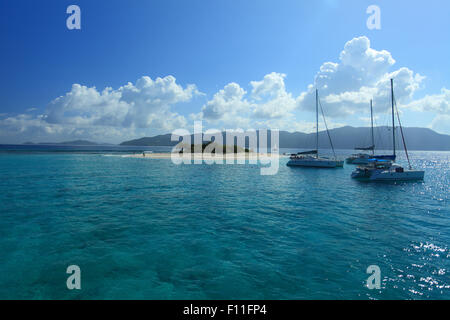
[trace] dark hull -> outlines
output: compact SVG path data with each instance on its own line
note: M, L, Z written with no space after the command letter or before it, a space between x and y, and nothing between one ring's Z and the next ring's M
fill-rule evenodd
M386 160L395 161L396 159L396 155L374 155L373 158L375 159Z

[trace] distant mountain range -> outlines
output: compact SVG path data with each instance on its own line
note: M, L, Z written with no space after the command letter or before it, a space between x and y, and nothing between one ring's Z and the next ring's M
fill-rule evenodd
M43 142L41 143L25 142L24 145L61 145L80 146L89 146L100 145L97 143L85 140L75 140L73 141L68 141L56 143L51 143Z
M408 149L412 150L437 151L450 151L450 136L437 133L429 128L420 128L411 127L407 128L403 128ZM371 139L370 128L366 127L353 127L348 126L329 130L333 144L335 149L353 149L356 147L367 147L371 145ZM290 148L315 149L315 134L296 132L292 133L281 130L279 134L280 142L279 148ZM123 142L119 145L128 146L175 146L178 142L171 141L171 134L165 134L152 137L147 137ZM374 130L375 143L376 149L383 150L388 150L392 149L392 132L390 127L385 126L381 127L376 127ZM330 147L329 139L325 130L319 133L319 147L325 149ZM399 148L402 148L400 128L396 128L396 132L397 136L396 143ZM224 142L226 144L225 134L223 132ZM248 147L248 140L245 145ZM268 135L270 138L270 131Z

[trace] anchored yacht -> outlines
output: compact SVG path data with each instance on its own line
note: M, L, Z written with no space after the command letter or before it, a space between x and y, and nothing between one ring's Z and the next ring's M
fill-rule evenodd
M332 168L343 167L345 161L337 159L335 153L334 155L334 159L323 157L319 157L319 151L318 153L319 143L319 135L318 126L319 128L318 119L319 99L318 94L318 90L316 90L316 150L309 151L305 152L301 152L296 154L292 154L287 164L289 166L307 167L324 168ZM322 114L325 124L327 132L333 152L334 153L334 148L332 142L331 137L328 130L322 107L321 108Z
M369 159L367 164L357 167L355 171L351 174L351 178L372 181L399 181L424 180L424 171L418 170L413 170L411 165L404 135L398 111L398 108L396 114L398 120L403 143L403 144L409 167L406 169L390 160L376 159ZM393 145L393 155L396 156L396 151L395 147L396 143L395 134L395 114L394 110L396 105L394 96L393 83L393 79L391 79L391 89L392 111L392 123Z
M371 151L371 154L365 153L358 153L352 155L346 159L346 163L349 164L361 165L368 164L370 159L378 159L395 161L397 155L375 155L375 145L374 136L373 113L373 102L371 99L370 103L371 115L371 146L367 147L361 147L355 148L355 150L364 151Z
M388 160L370 159L367 165L357 167L355 171L353 171L351 177L355 179L371 181L397 181L420 180L424 180L424 171L412 170L405 170L403 167Z

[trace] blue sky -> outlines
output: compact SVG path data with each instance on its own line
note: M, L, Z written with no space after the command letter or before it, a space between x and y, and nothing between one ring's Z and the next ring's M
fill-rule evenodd
M355 52L370 41L369 48L376 51L370 58L382 58L385 62L380 73L369 77L355 86L336 85L337 78L342 82L358 76L359 69L353 73L347 67L335 72L340 75L324 85L321 96L332 125L367 126L368 102L361 102L372 94L378 103L377 123L384 124L385 76L400 70L398 85L404 125L430 127L440 132L450 134L449 81L450 60L449 19L450 5L448 1L387 1L339 0L301 1L252 0L242 1L226 0L102 1L64 0L42 1L7 0L0 3L1 58L0 63L0 143L34 140L56 141L73 138L86 138L118 143L123 139L168 132L179 127L190 129L193 119L203 119L206 127L228 128L234 124L244 127L277 126L281 129L310 131L314 116L309 110L309 85L318 86L316 76L327 61L343 65L340 56L346 43L350 42L347 66L355 67ZM66 7L76 3L81 9L81 30L67 30L66 25ZM369 30L366 25L368 5L377 4L381 10L381 30ZM375 61L364 60L368 66L357 63L357 67L369 71ZM112 88L107 95L101 92L107 87ZM130 82L134 87L120 90Z

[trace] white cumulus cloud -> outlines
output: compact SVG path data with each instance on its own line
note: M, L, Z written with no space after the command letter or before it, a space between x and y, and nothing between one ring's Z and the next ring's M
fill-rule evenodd
M396 79L394 83L396 99L400 104L407 105L413 98L415 93L421 88L424 77L408 68L404 67L392 70L396 62L391 53L385 50L377 50L371 47L370 41L366 36L361 36L348 41L339 55L339 62L325 62L319 69L312 83L298 97L287 91L285 83L286 74L274 72L267 74L260 80L250 81L250 93L246 92L239 84L231 83L215 94L213 98L203 106L201 116L196 116L215 123L221 122L225 125L232 125L238 123L253 127L276 124L284 125L282 129L303 127L308 119L295 120L295 111L315 111L315 89L319 89L319 95L327 117L336 124L345 123L345 119L357 115L357 119L368 113L369 102L372 98L375 112L384 112L390 108L390 78Z
M367 113L369 100L374 99L374 107L376 111L382 111L389 107L390 87L390 79L395 78L395 92L397 101L402 102L412 98L415 92L421 87L421 82L425 78L405 67L390 72L391 67L396 63L389 52L385 50L377 51L371 47L370 41L367 37L363 36L348 41L340 55L340 63L328 62L324 63L315 77L314 83L309 86L307 91L301 94L298 100L299 108L305 110L313 110L315 106L315 90L318 89L321 100L326 106L327 115L334 117L344 117L358 113Z
M435 113L435 118L429 126L442 132L450 133L450 89L443 88L439 94L431 94L414 101L415 93L423 88L423 76L406 67L395 68L396 61L389 51L373 49L370 41L365 35L346 42L336 61L323 63L306 89L297 96L286 90L287 74L275 72L267 73L262 79L251 81L243 86L232 81L213 94L209 100L192 112L189 119L171 109L175 104L192 101L194 97L202 95L195 85L180 86L173 76L152 79L145 76L132 83L128 83L116 89L108 87L100 91L95 87L73 84L69 92L51 101L43 113L38 115L38 110L29 109L27 113L18 115L0 114L0 142L47 141L58 141L70 139L91 139L96 141L117 142L146 135L166 133L178 128L189 128L193 120L203 119L209 126L246 129L275 128L290 130L312 131L314 124L306 112L315 112L315 91L317 87L330 127L342 126L349 119L360 119L367 116L369 101L373 98L376 117L390 107L390 78L394 79L396 100L403 111ZM299 119L298 114L307 118Z
M435 112L441 115L445 114L450 115L450 90L442 87L441 93L434 95L426 95L424 98L413 101L407 105L407 107L417 111Z
M149 77L143 76L135 84L129 83L115 90L109 87L99 92L95 87L89 87L78 84L73 84L71 90L64 95L52 100L43 114L36 116L25 114L0 119L0 129L3 137L14 138L13 140L33 140L42 139L50 141L74 138L78 138L117 142L126 137L132 138L137 134L167 132L187 125L187 121L184 116L172 111L171 107L177 103L190 101L193 97L200 94L195 85L188 85L184 88L178 84L173 76L168 76L153 80Z

